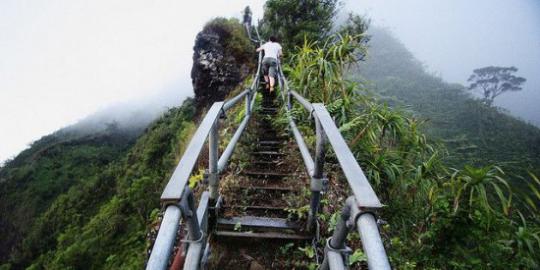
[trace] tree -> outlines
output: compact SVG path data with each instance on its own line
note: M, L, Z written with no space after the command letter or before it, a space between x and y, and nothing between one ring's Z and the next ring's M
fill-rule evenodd
M322 41L326 39L331 32L333 24L333 20L337 10L338 0L268 0L265 5L263 21L263 33L267 36L271 34L278 35L284 47L285 52L293 50L297 46L301 47L304 43L305 38L310 41Z
M471 82L468 90L478 90L482 91L483 97L483 102L487 105L492 105L495 98L505 92L512 91L518 91L522 90L521 85L527 80L524 78L512 75L519 70L515 67L504 67L489 66L473 70L473 74L469 77L468 82Z

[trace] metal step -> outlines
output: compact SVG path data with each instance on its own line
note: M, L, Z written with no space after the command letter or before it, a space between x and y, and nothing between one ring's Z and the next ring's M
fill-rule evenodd
M260 170L264 169L271 170L277 170L277 169L281 164L275 161L269 161L259 160L257 161L252 161L249 166L248 169L249 170Z
M280 156L284 156L285 154L275 151L254 151L256 152L251 152L252 155L265 155Z
M260 146L260 145L256 147L256 151L259 152L263 151L261 152L269 151L278 152L281 148L280 146L276 146L272 145Z
M279 229L296 230L302 228L299 224L288 220L283 218L275 218L252 216L242 216L240 217L222 218L218 218L217 221L218 226L223 225L233 227L239 226L243 227L247 227L275 229Z
M254 190L274 191L285 192L295 192L299 191L291 187L271 186L236 186L238 187L234 187L231 189Z
M222 213L241 213L244 215L256 216L271 217L287 218L290 213L286 210L286 206L278 207L279 206L259 205L250 205L234 204L236 205L225 206L221 207Z
M298 240L310 240L314 237L308 235L296 234L285 233L277 232L247 232L225 231L217 231L214 233L218 236L227 237L248 238L252 238L275 239Z
M286 140L287 138L283 136L274 135L272 136L269 134L259 134L259 138L262 141L282 141L282 142Z
M248 176L258 178L282 178L292 176L294 176L294 174L286 173L275 172L269 171L245 171L241 174Z
M271 141L273 140L269 140L265 141L258 141L257 143L260 145L279 145L283 143L283 141L275 140Z
M231 205L229 206L223 206L222 210L223 209L225 210L229 208L232 209L236 209L255 210L270 211L274 211L287 212L284 207L279 207L263 205Z

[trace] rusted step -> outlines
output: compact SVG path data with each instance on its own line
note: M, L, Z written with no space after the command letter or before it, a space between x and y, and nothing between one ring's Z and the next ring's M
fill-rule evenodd
M272 134L259 134L260 140L263 141L285 141L286 137L282 136L278 136L277 134L270 135Z
M265 155L280 156L284 156L285 154L275 151L255 151L257 152L252 152L251 155L258 155L256 156Z
M253 161L251 162L249 167L248 168L249 170L253 169L254 170L259 170L263 169L270 170L277 170L281 164L275 161L269 161L259 160L257 161Z
M272 129L262 129L260 130L259 130L258 134L260 135L264 135L266 137L271 137L269 136L276 137L278 132Z
M251 177L256 178L282 178L292 176L294 176L294 174L284 173L272 171L245 171L241 174Z
M254 190L275 191L284 192L295 192L299 191L297 190L292 187L285 187L279 186L272 185L268 186L238 186L233 188L233 189Z
M268 140L264 141L263 140L256 142L260 145L279 145L283 143L283 141L275 140Z
M274 211L287 212L287 211L284 207L280 207L263 205L230 205L228 206L223 206L224 211L225 210L230 209L234 209L253 210Z
M254 228L282 229L291 230L297 230L301 228L300 224L288 220L283 218L274 218L254 216L239 216L241 217L222 218L218 218L217 221L218 226L225 227L234 227L247 228L245 227Z
M253 161L249 164L251 165L260 166L272 166L279 165L279 162L277 161L268 161L261 160L257 161Z
M309 240L313 238L312 236L308 235L300 234L296 234L277 232L250 232L222 231L216 231L217 236L225 237L246 238L254 238L275 239L298 240Z
M275 128L269 124L267 125L261 125L257 127L257 132L259 133L263 132L268 131L276 132Z
M289 216L290 212L286 208L285 206L282 207L266 205L246 205L234 204L236 205L223 206L221 209L224 216L236 216L240 214L245 215L256 216L285 218Z
M255 148L257 152L268 152L266 151L275 152L280 152L278 151L282 148L279 146L275 146L271 145L261 146L259 145Z

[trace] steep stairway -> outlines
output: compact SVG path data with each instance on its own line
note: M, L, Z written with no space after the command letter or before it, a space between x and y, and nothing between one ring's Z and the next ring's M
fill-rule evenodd
M287 153L287 137L283 136L281 131L275 129L272 119L278 114L275 94L262 90L263 98L253 120L255 126L254 133L255 141L248 156L247 165L236 177L234 184L227 187L229 192L224 193L224 200L215 221L215 228L211 247L212 253L208 269L276 269L285 268L292 269L299 262L293 262L290 255L284 247L295 245L304 246L312 240L312 235L305 231L305 218L300 218L291 211L298 202L302 188L307 186L305 175L301 175L303 171L297 173L295 164L291 164L290 157Z

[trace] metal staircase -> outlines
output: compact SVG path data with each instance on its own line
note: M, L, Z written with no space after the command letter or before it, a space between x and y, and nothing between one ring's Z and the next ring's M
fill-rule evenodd
M284 263L289 255L278 250L286 243L310 243L318 234L318 214L320 202L327 185L324 170L324 157L328 144L335 155L353 194L344 202L331 202L344 205L332 237L328 239L322 262L318 262L320 269L347 269L346 263L349 250L346 245L347 234L352 230L358 230L370 269L390 269L376 220L376 211L382 206L331 117L323 104L312 104L290 88L280 67L279 72L280 97L261 90L261 71L262 53L258 57L258 65L251 87L227 101L214 103L208 111L194 135L163 193L161 199L164 209L163 219L149 258L146 269L285 269L292 268ZM272 119L279 111L280 102L285 111L290 113L295 101L311 114L315 125L316 149L309 150L291 114L287 113L291 139L273 125ZM224 194L220 190L220 179L240 138L247 128L258 140L251 145L248 155L249 166L233 176L237 180ZM220 119L243 99L245 99L245 116L221 155L218 154ZM195 205L195 198L187 183L207 140L208 142L208 190L200 194L197 209ZM301 198L302 187L309 187L309 216L303 219L291 219L287 209L287 198ZM291 143L295 143L295 150L300 152L305 170L300 171L291 169L289 157ZM254 112L256 91L261 91L263 99ZM179 233L185 228L187 236L179 240Z

